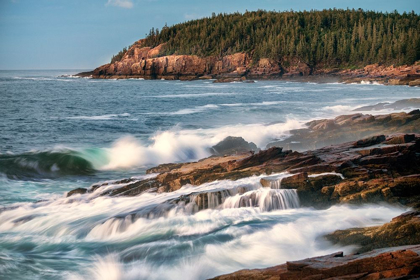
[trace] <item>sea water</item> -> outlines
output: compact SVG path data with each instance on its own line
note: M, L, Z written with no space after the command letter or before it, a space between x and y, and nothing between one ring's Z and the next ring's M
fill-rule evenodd
M5 279L202 279L245 268L262 268L293 260L344 250L348 252L355 248L334 246L323 239L323 235L338 229L382 224L406 210L386 205L366 205L362 207L336 206L326 210L302 208L293 190L282 190L280 181L271 189L260 186L260 177L245 178L237 181L219 181L198 186L186 186L173 193L146 193L136 197L106 197L96 193L66 197L66 192L79 187L86 188L95 183L130 177L143 179L147 168L163 163L193 161L209 156L209 148L228 136L240 136L262 148L270 142L288 137L290 129L302 128L308 120L355 113L351 111L360 106L420 97L420 89L401 86L329 83L323 84L276 81L259 81L252 83L215 84L211 81L195 81L99 80L73 77L76 71L0 71L0 208L0 276ZM194 202L200 194L208 196L209 206L200 210ZM190 202L172 203L188 195ZM289 174L282 173L273 175L281 179ZM379 111L376 115L391 111Z

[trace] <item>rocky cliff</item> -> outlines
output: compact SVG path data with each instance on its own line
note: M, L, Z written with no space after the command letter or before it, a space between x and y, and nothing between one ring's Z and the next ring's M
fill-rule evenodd
M90 72L79 73L78 76L105 79L144 78L145 79L187 80L202 79L220 79L226 82L242 79L268 79L311 78L331 78L348 82L375 81L387 84L400 85L405 84L418 85L420 81L420 62L410 66L387 67L376 64L367 66L361 69L353 70L341 70L318 67L314 68L297 58L279 61L263 58L258 61L253 61L250 55L246 53L237 53L220 57L216 56L201 57L194 55L163 55L164 43L152 49L144 45L144 40L139 40L129 48L120 61L103 65Z
M78 74L81 76L91 76L94 78L128 78L161 79L173 80L177 79L186 80L201 78L227 77L236 78L245 76L265 78L280 76L286 72L290 74L305 75L309 75L311 71L308 65L298 62L293 67L287 68L282 67L280 64L268 59L262 59L254 65L249 55L242 53L238 53L221 57L210 56L208 57L200 57L193 55L180 55L160 56L163 48L162 44L154 48L143 46L142 40L140 40L129 49L120 61L98 67L94 71Z

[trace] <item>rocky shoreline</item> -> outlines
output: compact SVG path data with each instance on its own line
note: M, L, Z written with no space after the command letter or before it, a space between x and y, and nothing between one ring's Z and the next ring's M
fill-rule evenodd
M376 227L339 230L324 237L328 242L345 246L352 245L358 246L354 254L346 256L341 252L330 255L292 262L266 269L244 270L214 278L219 279L379 279L387 278L408 279L420 277L420 124L420 110L377 116L358 114L338 117L332 120L322 120L310 122L307 129L292 132L291 140L295 136L301 138L301 144L310 142L309 139L319 139L324 147L311 146L307 151L301 145L301 151L284 150L279 144L292 148L287 142L281 142L259 152L253 144L241 139L230 137L213 147L214 156L195 162L186 163L164 164L150 169L146 172L157 176L141 180L134 178L94 185L87 189L81 188L71 191L66 195L70 198L78 194L94 193L98 195L119 196L134 196L147 192L174 192L187 185L196 186L220 180L236 180L253 176L261 176L260 183L262 187L274 189L292 190L297 194L301 207L312 207L318 209L325 209L337 204L351 204L356 206L368 203L386 203L410 208L415 210L395 218L389 223ZM193 202L197 211L214 208L222 204L224 199L230 195L228 190L212 190L212 193L198 191L167 202L164 206L148 209L145 217L156 212ZM249 193L239 203L239 207L246 207L251 200L254 206L257 201L245 186L236 191L240 194ZM341 143L349 135L353 137L366 136L367 138ZM280 177L269 175L278 173L287 174ZM377 133L385 130L389 135Z
M418 279L420 275L420 236L420 211L413 211L398 216L382 226L341 230L328 235L324 238L335 244L338 243L342 245L359 245L356 253L344 256L343 252L337 252L329 255L290 262L278 266L262 269L243 270L213 278L214 280L249 279L391 279Z
M288 138L267 144L266 148L277 146L297 151L302 151L318 149L330 145L334 145L345 142L352 141L381 134L385 134L389 135L397 133L418 133L420 125L420 111L417 109L407 113L403 112L380 115L364 114L359 112L370 112L383 109L388 110L409 110L420 107L420 99L416 98L401 100L391 103L383 103L357 108L353 110L356 113L349 115L345 115L339 116L333 119L324 119L314 120L306 123L306 128L291 130Z
M322 82L367 83L378 83L388 85L401 85L420 86L420 61L412 65L394 66L388 66L376 64L357 69L333 69L321 66L311 66L297 58L284 58L281 62L266 58L262 58L258 62L252 61L251 55L244 53L237 53L220 57L215 56L203 57L192 55L163 55L164 43L152 49L144 45L144 40L139 40L129 48L120 61L103 65L89 72L80 73L75 76L99 79L154 79L179 80L216 79L215 82L244 82L256 80L278 79L285 80Z
M362 254L353 254L344 256L342 252L337 252L329 255L290 262L281 265L263 269L243 270L230 274L220 276L211 279L224 280L243 279L258 280L262 279L279 280L297 280L303 279L307 280L338 279L418 279L420 276L420 245L396 247L375 250Z

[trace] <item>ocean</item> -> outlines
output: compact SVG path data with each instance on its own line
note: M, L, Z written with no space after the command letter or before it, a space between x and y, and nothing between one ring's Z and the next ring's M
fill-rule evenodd
M90 194L66 197L66 192L79 187L86 188L96 183L125 178L146 179L145 169L164 163L195 161L210 156L209 148L229 136L239 136L263 149L268 143L288 137L290 130L304 127L307 121L353 113L355 107L420 97L420 89L402 86L385 86L374 84L307 83L278 81L258 81L254 83L234 83L216 84L211 81L176 81L131 79L123 80L99 80L75 77L76 70L45 71L0 71L0 279L202 279L246 268L261 268L308 257L331 253L340 250L348 252L354 248L334 246L322 239L322 235L338 229L383 224L406 210L388 205L366 205L362 207L336 206L326 210L299 207L296 195L279 190L269 191L259 184L260 177L245 178L237 181L218 181L198 186L186 186L173 193L147 193L134 197L107 197ZM196 192L229 189L224 203L202 211L196 211L189 205L183 205L153 214L141 215L171 200ZM235 190L246 185L260 200L259 206L238 207L240 195ZM272 176L284 177L288 174L280 173ZM373 113L382 114L391 112L383 110ZM275 199L287 202L272 204Z

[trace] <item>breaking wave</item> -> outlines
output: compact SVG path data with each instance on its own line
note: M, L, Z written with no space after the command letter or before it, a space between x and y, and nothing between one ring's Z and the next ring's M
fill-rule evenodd
M288 132L292 129L303 127L302 123L296 120L289 120L285 123L238 125L221 127L217 128L196 130L188 130L176 129L159 132L149 139L149 143L144 143L132 136L125 136L115 141L110 147L82 149L66 149L34 152L12 155L0 155L0 172L13 179L32 178L36 177L43 178L50 178L67 175L89 175L98 170L111 170L144 167L148 167L164 163L194 161L210 156L210 148L229 136L243 137L246 141L255 143L258 147L263 147L270 141L274 139L282 139L288 136Z
M15 155L0 155L0 172L13 179L21 179L38 177L45 178L67 175L88 175L94 173L95 170L91 162L83 157L81 153L71 150L64 150L60 151L50 151L26 153Z

